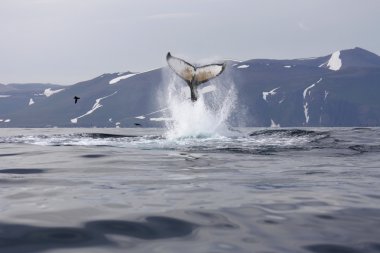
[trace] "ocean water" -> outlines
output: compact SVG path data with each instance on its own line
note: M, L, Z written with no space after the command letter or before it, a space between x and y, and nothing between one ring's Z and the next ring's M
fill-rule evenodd
M222 126L209 132L195 131L192 135L181 125L173 128L157 129L59 129L0 129L0 252L81 252L256 252L260 253L289 252L343 253L364 252L380 252L380 128L342 128L266 129L248 128L226 129ZM188 133L181 136L179 129Z

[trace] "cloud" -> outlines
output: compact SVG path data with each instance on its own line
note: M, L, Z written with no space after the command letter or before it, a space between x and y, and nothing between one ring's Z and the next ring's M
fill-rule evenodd
M148 19L175 19L190 18L200 15L197 13L158 13L160 14L155 14L147 16Z
M300 27L298 28L304 31L308 31L311 29L302 22L298 22L297 26Z
M47 5L45 4L53 5L59 3L64 3L64 1L62 0L34 0L30 3L40 5Z

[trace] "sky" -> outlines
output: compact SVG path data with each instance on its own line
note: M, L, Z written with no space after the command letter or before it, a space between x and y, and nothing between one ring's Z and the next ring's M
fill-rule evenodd
M27 83L36 82L69 85L96 77L104 73L123 72L127 71L140 72L166 66L165 57L169 50L173 55L182 57L191 62L230 59L243 61L256 58L289 59L328 55L337 50L352 48L358 46L380 55L380 0L375 0L0 0L0 83Z

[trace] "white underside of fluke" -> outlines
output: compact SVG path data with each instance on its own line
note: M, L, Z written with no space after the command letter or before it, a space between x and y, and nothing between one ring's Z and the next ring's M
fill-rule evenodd
M183 79L188 82L192 82L193 80L197 83L202 83L207 81L219 75L224 69L224 64L212 64L198 67L194 67L194 66L181 59L168 55L167 60L168 64L173 71Z

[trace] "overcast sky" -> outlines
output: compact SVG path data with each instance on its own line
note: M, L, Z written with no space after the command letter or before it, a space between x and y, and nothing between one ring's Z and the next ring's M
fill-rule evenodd
M380 55L380 0L374 0L0 0L0 83L27 82L45 82L63 84L73 84L106 73L113 72L134 71L141 72L166 65L165 56L168 51L192 61L208 59L225 59L246 60L256 58L296 58L327 55L337 50L359 46Z

